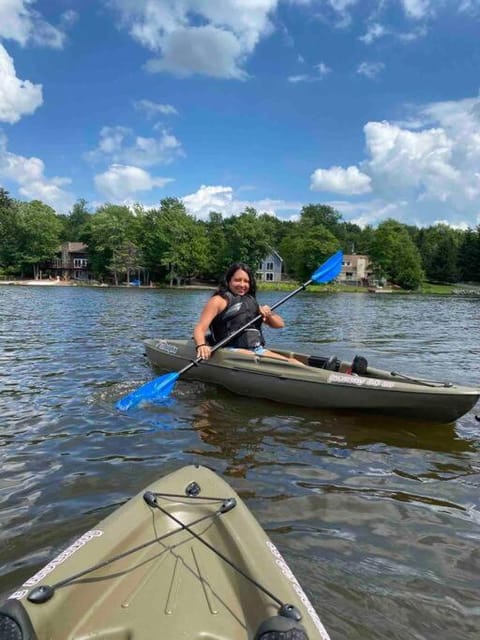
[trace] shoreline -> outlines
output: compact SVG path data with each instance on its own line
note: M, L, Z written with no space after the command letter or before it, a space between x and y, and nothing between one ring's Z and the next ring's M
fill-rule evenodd
M313 293L367 294L370 296L383 297L387 294L394 295L432 295L455 296L461 295L470 296L480 296L480 284L466 283L459 283L448 285L431 285L427 283L419 290L413 291L400 289L356 287L338 284L320 285L313 285L308 289ZM209 283L202 284L180 285L171 287L166 284L162 285L155 284L147 285L130 285L122 284L118 285L102 283L93 283L78 281L36 280L32 279L20 280L13 279L11 280L0 280L0 285L6 286L65 287L90 288L130 289L153 290L213 290L217 287ZM297 283L283 283L277 287L264 283L258 283L258 292L274 291L279 292L289 292L296 289Z
M202 285L198 284L194 285L183 285L171 287L164 285L132 285L120 284L120 285L101 283L93 283L69 280L70 281L42 280L36 280L30 279L28 280L0 280L0 285L7 286L51 286L68 287L91 288L143 289L141 290L160 289L187 289L212 290L217 287L208 284Z

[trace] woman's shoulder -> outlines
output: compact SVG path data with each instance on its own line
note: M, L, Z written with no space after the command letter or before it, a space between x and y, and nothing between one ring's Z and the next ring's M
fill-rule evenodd
M227 289L218 289L212 294L212 298L219 298L227 302L228 304L234 298L234 294Z
M215 307L218 310L224 310L228 305L230 301L228 297L225 294L225 292L215 292L209 300L208 304Z

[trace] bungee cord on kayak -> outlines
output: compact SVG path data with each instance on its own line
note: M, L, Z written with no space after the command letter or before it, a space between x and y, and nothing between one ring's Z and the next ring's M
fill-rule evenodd
M206 520L214 518L226 512L224 505L229 499L195 496L196 499L201 499L211 501L221 502L223 504L216 511L198 518L187 525L181 522L181 527L154 538L140 545L131 548L102 562L95 564L52 585L41 585L31 590L27 598L31 602L35 604L41 604L48 601L54 594L56 589L66 586L83 577L97 570L107 567L115 562L144 549L156 543L161 542L179 532L185 530ZM185 498L185 495L171 494L167 494L172 498ZM228 511L233 506L229 506Z
M143 496L147 505L158 510L178 524L179 528L157 537L143 544L130 549L103 562L92 566L63 580L51 585L41 585L33 589L28 596L28 600L35 604L42 604L52 598L56 590L82 578L95 571L110 565L117 561L156 543L161 542L179 532L186 531L203 544L237 572L277 603L279 607L279 615L300 621L302 617L297 608L290 604L284 602L273 593L245 572L221 552L195 532L192 527L204 521L227 513L237 505L235 498L227 498L200 496L196 493L198 485L192 484L186 489L186 495L146 491ZM187 499L221 503L220 507L214 512L206 515L188 523L182 521L158 503L158 498L173 499Z
M168 496L168 494L163 494L148 492L143 497L149 505L159 510L178 524L213 552L246 579L267 595L280 606L279 615L290 617L298 621L301 619L301 615L296 608L291 605L285 603L253 578L247 574L227 557L191 529L191 525L187 525L166 510L158 503L157 498ZM225 501L224 505L228 505L227 510L233 508L237 503L231 504L232 499ZM226 514L226 511L221 512Z
M423 379L418 378L409 376L395 371L392 371L390 375L393 377L397 377L407 381L426 386L431 387L449 388L453 387L453 383L449 382L436 381Z

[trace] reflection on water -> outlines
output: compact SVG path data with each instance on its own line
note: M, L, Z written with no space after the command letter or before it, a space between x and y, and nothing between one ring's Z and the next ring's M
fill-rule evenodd
M284 554L316 606L333 639L477 639L480 620L479 495L480 480L479 425L472 412L453 425L422 425L392 418L316 411L234 396L227 391L179 379L169 406L146 406L124 415L116 412L113 403L127 391L155 376L144 357L142 340L157 335L183 338L190 335L197 314L210 293L60 288L0 287L1 350L0 355L0 593L11 591L67 543L159 476L190 462L204 463L225 477L242 496ZM358 352L374 364L408 373L478 385L479 323L477 299L353 295L319 296L301 293L281 310L288 327L275 333L267 329L267 341L295 349L350 358ZM274 303L279 296L265 293L261 302Z

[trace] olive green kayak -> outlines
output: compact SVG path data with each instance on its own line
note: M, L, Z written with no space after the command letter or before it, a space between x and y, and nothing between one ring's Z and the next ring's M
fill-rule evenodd
M218 349L208 361L202 361L188 370L183 377L220 385L237 394L312 408L363 411L406 417L417 420L446 423L454 421L472 409L480 397L480 387L462 386L449 382L420 379L396 372L390 372L369 366L365 358L357 356L350 362L341 361L334 357L325 357L305 354L268 347L273 351L294 359L299 363L266 357L229 349ZM193 340L152 339L145 341L146 355L154 366L162 371L176 372L196 359Z
M249 640L329 640L329 636L303 590L281 555L240 498L224 480L205 467L188 466L170 474L150 486L78 539L20 587L0 608L0 640L152 640L156 639Z

